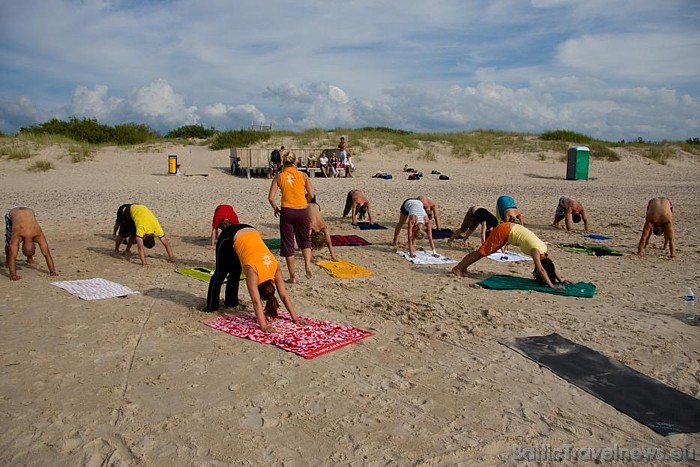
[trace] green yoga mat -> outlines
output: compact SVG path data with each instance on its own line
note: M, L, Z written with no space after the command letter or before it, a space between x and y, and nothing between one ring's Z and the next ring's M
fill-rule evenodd
M562 284L564 289L553 289L545 285L540 285L533 279L512 276L500 275L494 275L476 283L487 289L502 290L529 290L542 292L551 294L587 298L593 297L596 289L595 285L591 283L579 282L575 284Z
M279 250L281 246L281 240L278 238L272 238L270 239L263 239L263 240L267 247L271 250Z
M213 275L216 267L200 267L186 268L177 268L176 271L177 273L185 275L204 282L208 283ZM241 273L240 279L245 279L245 274Z
M559 247L566 250L571 251L584 253L589 255L600 256L621 256L624 254L620 251L605 246L588 244L560 244Z

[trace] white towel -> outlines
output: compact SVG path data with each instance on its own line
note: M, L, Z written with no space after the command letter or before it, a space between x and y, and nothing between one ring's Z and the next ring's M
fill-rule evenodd
M496 252L489 255L488 256L489 259L500 262L507 262L528 261L532 261L532 258L526 255L519 253L510 251L506 253Z
M452 263L456 263L457 261L447 257L440 255L438 257L434 257L430 251L415 251L415 257L410 257L408 251L397 250L396 253L402 256L409 261L415 264L427 265L448 264Z
M100 278L94 278L81 280L52 282L52 284L67 291L72 294L77 296L82 299L87 300L103 299L107 298L118 297L138 293L123 285Z

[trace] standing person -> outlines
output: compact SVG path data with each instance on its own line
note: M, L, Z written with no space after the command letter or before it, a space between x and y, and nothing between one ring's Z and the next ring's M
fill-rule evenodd
M345 138L341 136L338 146L339 151L338 154L339 164L340 166L344 166L346 161L347 152L346 151L346 145Z
M648 245L651 234L664 236L664 244L663 249L669 248L669 258L675 257L675 236L672 211L673 210L672 201L664 196L651 199L648 203L643 230L638 247L638 256L643 256L644 250Z
M295 257L294 242L295 238L304 258L307 279L312 277L311 266L311 249L308 207L308 200L313 199L314 195L313 189L308 175L296 169L296 157L294 153L287 151L283 156L283 167L281 172L276 175L272 181L268 196L268 200L274 211L276 217L280 217L280 226L281 246L280 253L285 259L290 274L289 283L295 283ZM276 203L276 195L278 190L281 191L281 210Z
M588 225L585 211L581 203L573 197L562 196L559 200L552 225L558 228L561 220L565 220L565 225L568 232L572 231L572 223L579 223L583 219L584 227L584 231L588 231Z
M33 209L26 207L15 207L8 210L5 215L5 249L6 261L9 271L9 277L11 281L16 281L21 279L16 269L16 261L21 243L22 251L26 258L27 264L35 264L36 262L33 258L35 254L35 243L39 245L40 250L46 261L50 276L57 276L58 274L45 236L37 221Z
M334 252L328 226L321 214L319 205L314 197L309 203L309 217L310 239L313 250L319 249L325 246L327 246L332 261L337 261Z
M263 241L259 231L246 224L239 224L226 227L218 238L216 248L216 268L209 283L206 309L211 312L219 310L221 286L228 276L224 302L225 307L235 307L239 305L238 292L241 272L245 273L247 287L258 323L264 332L276 332L267 319L276 317L279 309L279 304L275 296L275 288L295 324L305 324L304 320L299 318L287 293L278 263ZM261 300L267 301L264 308Z
M464 244L467 245L470 235L479 227L481 227L481 242L483 243L486 239L488 233L499 224L496 217L485 208L477 206L471 206L466 213L460 228L454 231L447 243L452 243L460 234L464 233Z
M277 173L279 172L281 164L282 159L282 155L285 149L284 145L281 145L279 149L275 149L271 152L269 160L268 179L273 177Z
M222 204L222 205L217 206L214 213L212 223L212 231L209 244L209 248L213 248L217 239L219 231L230 225L234 225L239 224L239 219L234 209L231 205Z
M497 200L497 217L500 222L515 222L524 225L524 219L513 198L507 195L502 195Z
M549 259L547 245L531 231L520 224L508 222L503 222L492 230L480 248L469 253L452 269L453 274L462 277L468 276L467 268L472 264L509 244L519 247L523 253L532 257L535 267L533 274L538 281L542 281L551 288L564 288L559 285L554 286L556 282L563 282L560 277L556 274L553 262Z
M392 244L395 249L398 245L398 236L403 225L407 222L408 245L409 255L413 258L415 249L415 240L422 240L427 235L433 255L437 257L437 253L432 235L431 221L420 200L416 199L407 199L402 204L400 210L400 218L395 231Z
M132 245L136 242L142 266L148 265L146 260L144 247L150 249L155 246L155 238L157 236L165 248L168 256L168 261L172 263L175 259L169 242L158 220L155 216L146 206L138 204L132 204L124 208L121 217L119 231L115 240L115 245L114 254L119 253L119 249L123 239L128 237L128 242L125 250L128 254Z
M440 215L437 203L432 199L425 195L421 195L416 198L423 203L423 206L430 219L435 221L435 226L437 230L442 229L441 224Z
M330 176L329 161L329 160L326 154L326 153L325 149L321 154L319 158L319 162L321 170L323 177L327 178Z
M352 224L355 225L358 219L361 220L367 215L370 223L373 223L371 212L371 205L369 200L362 191L354 189L348 192L342 218L344 218L351 213Z

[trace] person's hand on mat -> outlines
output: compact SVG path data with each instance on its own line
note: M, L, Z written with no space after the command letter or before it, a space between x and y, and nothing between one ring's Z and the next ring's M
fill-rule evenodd
M309 324L307 320L303 318L300 317L295 320L293 320L294 323L298 325L303 326Z

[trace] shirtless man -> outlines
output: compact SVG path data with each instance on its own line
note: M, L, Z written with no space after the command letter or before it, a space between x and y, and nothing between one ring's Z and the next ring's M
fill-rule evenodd
M441 224L439 210L436 202L432 199L423 195L421 195L416 198L421 201L426 212L431 220L434 220L436 229L441 231Z
M319 206L314 197L309 203L309 217L310 237L312 246L312 250L322 248L323 246L327 246L331 257L331 261L337 261L334 252L328 226L321 215Z
M366 214L369 218L369 222L373 223L372 219L370 202L361 190L352 190L347 194L346 201L343 213L343 218L347 217L347 215L351 213L352 224L356 225L358 216L361 221Z
M27 207L16 207L7 211L5 218L6 227L5 240L5 248L6 260L9 270L9 276L12 281L20 280L21 276L16 272L16 260L18 255L20 243L22 246L22 251L26 257L28 264L36 264L33 258L35 254L35 243L39 245L40 250L46 260L50 276L57 276L58 274L45 236L35 217L33 210Z
M585 211L581 203L573 197L560 197L555 213L554 219L552 225L558 228L560 221L564 219L567 232L572 231L572 223L578 223L583 219L584 227L584 231L588 231L587 217L586 216Z
M638 256L643 256L644 249L648 246L649 240L652 232L656 235L664 235L664 250L669 246L669 258L675 257L675 238L672 215L672 203L670 199L659 197L650 200L647 207L645 222L641 238L638 247Z

